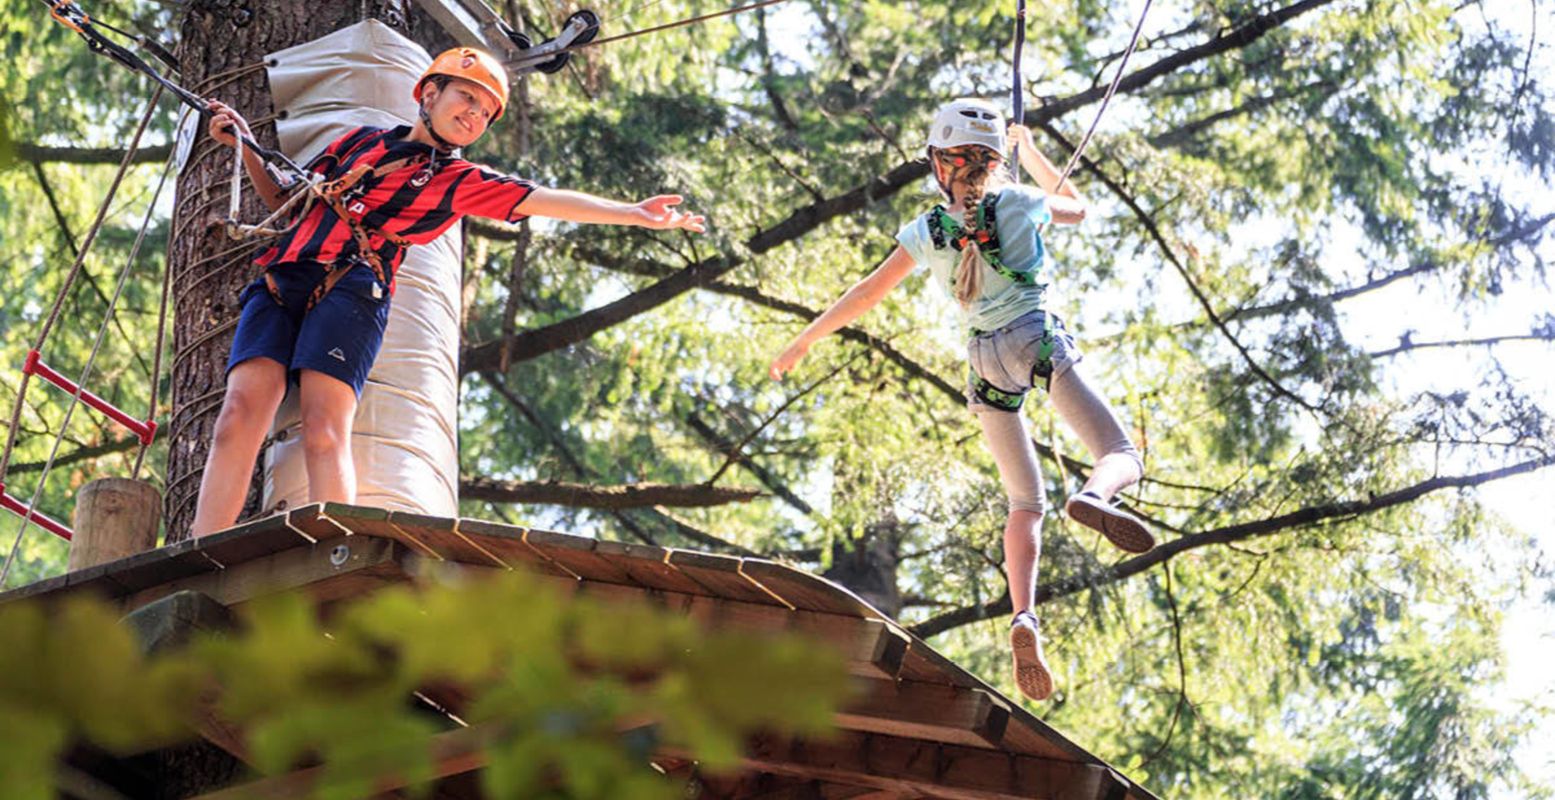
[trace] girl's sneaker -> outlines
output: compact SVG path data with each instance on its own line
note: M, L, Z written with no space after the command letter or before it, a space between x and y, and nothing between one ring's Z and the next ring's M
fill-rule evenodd
M1011 623L1010 636L1016 681L1020 691L1032 700L1041 701L1047 699L1053 692L1053 677L1044 659L1036 617L1027 610L1016 614Z
M1155 539L1139 520L1120 509L1104 501L1094 492L1084 491L1070 497L1066 503L1065 510L1069 517L1079 523L1100 532L1113 544L1123 550L1132 553L1145 553L1155 546Z

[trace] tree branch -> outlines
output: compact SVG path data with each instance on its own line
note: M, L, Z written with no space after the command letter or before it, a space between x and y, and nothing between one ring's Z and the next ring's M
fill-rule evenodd
M1446 348L1472 346L1490 346L1500 343L1514 341L1534 341L1555 342L1555 332L1541 332L1529 334L1500 336L1483 338L1416 343L1405 338L1398 346L1385 350L1369 353L1370 357L1376 359L1391 357L1403 353L1416 350L1432 348Z
M1207 296L1168 242L1154 219L1123 186L1106 174L1094 160L1082 157L1083 164L1121 201L1129 208L1157 246L1165 259L1173 266L1210 321L1239 354L1250 371L1279 395L1316 414L1322 414L1321 407L1310 403L1284 386L1264 369L1235 335L1216 311ZM1072 151L1075 147L1052 123L1043 123L1041 127L1048 135Z
M637 483L611 486L553 481L507 481L467 476L461 479L460 490L461 499L508 503L546 504L585 508L608 509L642 508L655 506L688 507L710 507L750 501L762 495L759 490L705 485L677 485L650 483Z
M50 147L17 142L15 154L18 160L36 163L51 162L82 164L119 164L124 160L125 150L121 148ZM131 164L156 163L165 162L173 152L171 144L144 146L138 150L131 159Z
M1250 19L1241 25L1200 44L1169 55L1124 77L1116 90L1120 93L1132 93L1163 77L1191 64L1234 50L1245 48L1276 28L1310 11L1331 4L1335 0L1303 0ZM1098 85L1088 90L1046 104L1028 115L1028 124L1046 123L1075 109L1101 100L1106 92L1106 86Z
M1337 501L1323 505L1311 506L1271 518L1231 525L1185 536L1163 543L1147 553L1127 559L1099 572L1073 576L1038 586L1033 604L1041 604L1084 591L1120 582L1184 553L1212 545L1227 545L1249 539L1272 535L1328 521L1354 518L1411 502L1431 493L1445 489L1473 487L1546 468L1555 465L1555 455L1525 461L1500 469L1460 476L1439 476L1384 494L1372 495L1365 500ZM980 620L1011 612L1010 600L1006 597L987 604L962 608L935 616L909 628L916 635L925 638Z

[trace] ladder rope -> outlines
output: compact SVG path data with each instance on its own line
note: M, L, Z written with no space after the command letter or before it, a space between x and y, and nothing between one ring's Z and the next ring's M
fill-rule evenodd
M150 380L151 386L151 395L148 405L147 420L155 420L158 409L161 369L165 344L171 281L171 267L168 259L164 259L164 276L160 301L156 340L153 357L153 366ZM165 183L175 164L176 156L171 154L147 211L147 216L134 247L138 251ZM149 442L142 441L131 474L131 480L138 480L150 446Z
M157 100L162 96L160 87L149 102L96 216L83 241L32 349L41 352L48 336L57 322L71 287L80 274L85 260L105 221L113 200L140 146L142 136L154 115ZM10 418L5 447L0 452L0 484L4 481L13 452L30 376L24 371Z
M1017 0L1017 5L1012 60L1012 122L1019 125L1024 125L1024 95L1022 83L1022 56L1026 30L1026 0ZM1021 170L1019 166L1019 147L1018 143L1012 148L1015 156L1010 171L1012 180L1016 184L1020 183Z
M114 313L144 239L169 170L164 169L162 178L148 207L145 220L120 274L103 321L98 330L93 345L57 431L50 453L38 478L28 508L35 510L42 497L46 482L68 430L69 424L86 391L85 387L112 321ZM111 200L134 152L138 151L140 138L154 113L163 92L159 86L153 92L145 113L109 196ZM32 519L30 514L24 516L0 572L0 586L4 586ZM78 268L107 215L100 214L83 247L82 258L77 258ZM63 290L56 302L53 314L57 317L67 292ZM47 327L39 339L36 351L40 353L48 332ZM142 448L149 446L149 439L142 436ZM77 271L73 271L65 290ZM9 446L5 458L9 461Z

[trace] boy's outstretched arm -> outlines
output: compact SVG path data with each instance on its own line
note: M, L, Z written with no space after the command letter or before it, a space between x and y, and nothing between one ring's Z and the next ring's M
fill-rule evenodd
M701 233L705 231L703 215L685 213L676 208L684 199L678 195L658 195L634 204L611 200L576 191L536 187L519 205L517 211L525 215L542 216L575 223L638 226L654 229L683 229Z
M814 342L842 328L880 303L889 292L911 273L916 264L912 256L902 247L898 245L879 267L855 284L837 301L796 336L779 356L769 366L769 376L775 380L781 380L783 375L792 370L805 355Z

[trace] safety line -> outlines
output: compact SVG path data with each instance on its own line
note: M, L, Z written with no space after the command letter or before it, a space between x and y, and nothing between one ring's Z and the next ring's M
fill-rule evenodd
M761 0L746 5L729 8L648 28L628 32L550 51L535 59L539 61L548 61L561 54L586 49L637 37L701 23L715 19L785 2L787 0ZM522 57L518 61L523 62Z

